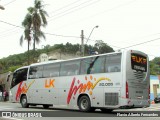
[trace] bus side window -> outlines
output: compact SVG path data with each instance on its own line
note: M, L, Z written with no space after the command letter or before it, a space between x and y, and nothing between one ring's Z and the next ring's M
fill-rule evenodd
M30 67L29 74L29 79L42 78L43 76L42 77L43 73L42 75L43 68L42 64L41 66L34 66Z
M83 59L81 62L81 74L90 74L103 73L106 71L104 70L105 64L105 57L101 56L95 56L97 57L86 58L88 59Z
M29 79L35 79L36 77L35 72L36 74L36 70L37 71L35 67L30 67L29 72Z
M58 77L59 75L60 64L47 64L49 65L44 65L43 76L44 77Z
M74 61L72 61L64 63L61 64L60 76L66 76L79 75L80 63L79 59L78 61L76 60Z
M71 64L67 66L68 70L67 75L69 76L74 75L78 75L79 73L79 67L75 64Z
M105 57L101 56L96 56L98 57L94 57L92 61L94 61L93 68L92 66L91 74L100 73L104 73L105 69L104 71L105 61Z
M121 70L121 54L117 54L119 55L107 56L106 57L106 72L120 72Z
M82 75L83 74L87 74L87 71L89 67L91 62L91 58L85 58L87 59L82 59L81 61L81 65L80 74Z

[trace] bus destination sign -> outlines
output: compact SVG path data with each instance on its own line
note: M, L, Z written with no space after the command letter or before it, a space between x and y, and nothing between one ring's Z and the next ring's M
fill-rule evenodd
M145 72L147 71L147 58L141 55L140 55L133 53L131 55L131 65L133 70L135 70Z

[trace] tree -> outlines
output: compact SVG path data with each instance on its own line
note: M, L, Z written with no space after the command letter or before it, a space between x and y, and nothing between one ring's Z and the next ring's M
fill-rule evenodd
M35 43L39 43L40 41L40 39L41 37L45 39L45 35L44 34L41 30L41 26L45 27L47 24L46 16L48 16L47 12L43 9L44 5L42 5L42 1L40 0L35 0L34 3L34 7L29 7L28 10L29 14L30 14L32 19L31 20L31 25L32 25L31 29L33 33L33 41L34 39L33 48L34 52L35 50Z
M21 36L20 41L20 45L22 46L24 38L26 41L27 39L28 47L28 66L30 62L29 55L29 49L31 38L31 28L32 18L31 14L27 13L27 14L24 19L22 23L22 25L24 28L24 35Z
M113 48L112 48L105 43L101 40L96 40L95 46L94 44L95 50L96 48L99 54L105 53L114 52Z
M34 7L30 7L26 10L28 10L28 12L24 19L22 23L22 25L25 29L24 30L24 35L21 36L20 41L21 46L25 38L28 42L28 65L29 63L29 46L32 36L33 38L33 50L35 53L35 44L40 42L40 38L44 38L45 40L45 36L44 34L41 30L41 26L45 27L47 24L46 16L48 16L47 12L43 9L44 5L42 5L42 1L40 0L35 0L34 3Z

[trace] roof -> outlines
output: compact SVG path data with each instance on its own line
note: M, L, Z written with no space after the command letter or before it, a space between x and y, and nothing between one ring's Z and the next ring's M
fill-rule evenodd
M14 72L20 69L27 68L30 66L24 66L22 67L21 67L15 70Z
M51 60L53 61L48 61L36 63L31 64L30 66L42 65L47 64L60 62L65 60Z

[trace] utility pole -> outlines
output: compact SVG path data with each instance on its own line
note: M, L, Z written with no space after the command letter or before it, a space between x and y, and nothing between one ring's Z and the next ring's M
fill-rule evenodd
M85 31L81 30L81 54L82 52L84 57L84 32Z
M83 29L82 31L81 29L81 34L82 46L81 51L82 49L83 57L85 53L85 51L84 38L84 36ZM94 27L93 27L92 31L91 31L87 40L86 43L86 45L94 29L100 27L98 25Z

